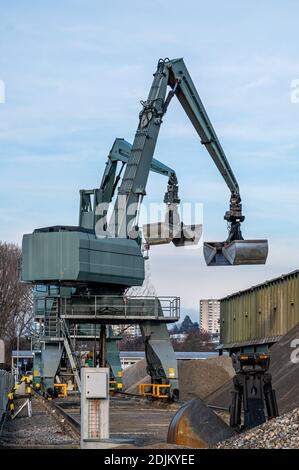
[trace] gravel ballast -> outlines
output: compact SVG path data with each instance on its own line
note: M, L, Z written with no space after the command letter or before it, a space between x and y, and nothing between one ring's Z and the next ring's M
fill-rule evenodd
M299 449L299 407L275 419L273 419L259 426L239 435L235 438L224 441L217 445L217 448L232 449L237 449L241 448L250 449L258 449L262 448L269 449Z
M30 419L27 414L27 407L23 409L19 415L14 420L8 419L4 428L3 433L0 439L0 448L60 448L69 448L78 447L79 442L66 432L62 427L58 425L57 421L52 414L47 411L41 400L33 397L32 404L32 416ZM17 410L24 400L17 400L16 408Z

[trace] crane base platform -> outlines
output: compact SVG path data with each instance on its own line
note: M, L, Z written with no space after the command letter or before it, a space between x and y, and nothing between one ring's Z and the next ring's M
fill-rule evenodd
M204 255L206 263L209 266L247 265L265 264L268 254L268 240L237 240L230 243L222 242L204 242Z

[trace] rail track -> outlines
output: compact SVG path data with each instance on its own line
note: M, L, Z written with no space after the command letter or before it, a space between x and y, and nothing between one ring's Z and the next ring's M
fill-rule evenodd
M33 418L28 418L25 414L12 421L8 419L0 446L11 448L59 448L80 447L80 400L79 395L71 395L65 399L56 399L49 401L37 392L33 393ZM110 397L110 434L112 438L129 439L134 447L142 447L152 445L166 445L168 428L172 418L183 403L179 401L174 403L158 400L149 401L147 397L125 392L113 392ZM225 419L228 415L228 409L213 406L211 407Z
M3 427L3 431L0 440L0 448L35 449L40 448L45 449L49 448L54 449L75 448L79 448L80 440L80 427L72 425L71 420L53 404L44 399L40 394L33 392L32 401L32 417L27 416L27 408L24 408L16 418L12 420L9 414ZM17 397L16 410L21 406L24 399Z
M49 402L42 397L48 407L57 411L58 416L65 420L68 424L77 435L80 435L80 401L72 399L70 400L65 399L61 400L54 400ZM117 391L111 394L111 399L117 399L121 402L131 401L149 404L153 409L162 407L163 405L172 409L177 409L185 403L181 401L170 402L158 400L151 400L147 397L137 394ZM211 405L207 406L218 414L229 416L229 408Z
M172 417L180 406L180 403L170 403L158 401L150 401L145 397L135 394L131 394L124 392L116 392L110 395L110 437L118 439L128 439L137 447L142 447L145 445L166 443L167 433L169 424ZM80 434L80 402L79 397L71 397L68 399L55 399L48 402L42 397L44 404L51 412L55 411L56 416L62 425L72 429L73 433L79 438Z

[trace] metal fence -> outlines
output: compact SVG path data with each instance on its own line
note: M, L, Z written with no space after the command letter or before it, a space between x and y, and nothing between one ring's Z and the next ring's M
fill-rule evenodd
M180 299L176 297L135 296L91 296L81 300L81 297L72 296L72 298L61 298L61 315L65 317L74 317L86 314L95 318L105 317L109 318L118 317L125 321L136 320L151 320L153 319L177 321L180 317Z
M85 316L97 319L103 318L108 320L119 319L125 322L143 320L178 321L180 317L180 297L175 297L133 296L91 296L85 296L59 297L59 303L60 307L58 307L58 297L49 297L35 299L35 314L36 318L42 318L55 328L58 318L58 308L62 317L69 319L80 317L84 318Z
M11 374L3 370L0 370L0 422L1 424L6 409L7 403L7 396L10 389L12 388L13 384L13 378Z

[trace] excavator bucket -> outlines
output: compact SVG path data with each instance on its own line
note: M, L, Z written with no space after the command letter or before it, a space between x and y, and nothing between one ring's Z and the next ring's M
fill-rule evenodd
M236 432L218 416L199 398L195 398L182 406L173 417L168 430L167 442L172 444L183 445L194 448L205 448L212 447L219 442L230 438L236 435Z
M164 222L157 222L159 223L154 223L143 225L143 229L144 237L146 241L149 245L155 245L166 244L172 242L177 247L187 246L192 245L197 245L202 235L202 224L190 225L186 225L182 223L175 225L170 226L170 225Z
M181 224L181 229L177 236L172 239L173 244L177 247L196 245L197 245L202 235L202 224L190 225Z
M222 242L204 242L204 255L206 263L209 266L247 265L265 264L268 253L268 240L237 240L230 243Z
M143 225L143 231L144 237L146 241L149 245L157 245L170 243L172 241L174 233L170 229L169 225L164 222L160 222L156 223L147 224Z

